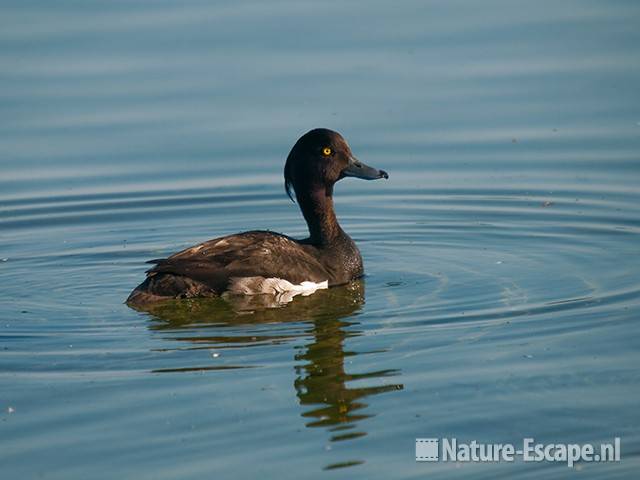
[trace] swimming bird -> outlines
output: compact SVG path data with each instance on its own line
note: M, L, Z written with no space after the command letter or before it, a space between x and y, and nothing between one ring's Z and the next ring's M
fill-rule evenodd
M355 177L368 180L388 178L387 172L367 166L355 157L345 139L338 133L329 129L319 128L307 132L295 143L286 160L284 171L284 184L286 193L293 200L292 190L309 229L309 237L301 240L269 231L252 231L216 238L186 249L167 258L149 261L155 265L147 273L146 279L132 291L126 302L132 306L149 304L169 299L219 296L225 294L266 294L285 295L287 302L296 294L308 295L319 289L344 284L362 276L364 272L362 258L356 244L339 225L333 206L333 190L336 182L346 177Z

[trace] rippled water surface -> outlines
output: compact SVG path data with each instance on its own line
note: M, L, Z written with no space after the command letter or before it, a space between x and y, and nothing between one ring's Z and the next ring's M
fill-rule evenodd
M640 260L640 7L637 2L259 2L228 5L211 2L32 2L4 1L0 6L0 466L6 478L84 479L89 478L426 478L438 475L459 478L563 478L578 473L562 464L487 464L415 463L415 437L443 437L513 444L528 436L544 442L599 443L622 437L622 462L577 465L581 478L631 478L640 468L639 360ZM144 275L145 261L220 235L259 227L304 237L305 223L282 189L283 161L297 136L318 125L341 131L361 160L390 172L389 182L342 181L336 188L337 214L362 251L368 275L360 282L302 297L281 308L271 308L265 299L186 301L139 313L122 302Z

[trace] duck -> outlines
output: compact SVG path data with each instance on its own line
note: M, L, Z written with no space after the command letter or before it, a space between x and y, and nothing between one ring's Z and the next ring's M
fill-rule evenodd
M284 295L288 302L295 295L309 295L318 290L349 283L364 275L363 259L353 239L338 224L333 202L334 185L343 178L352 177L368 180L389 179L388 173L365 164L354 156L346 140L338 132L324 128L317 128L307 132L296 141L286 159L284 170L284 190L291 200L297 202L308 227L309 237L300 240L270 231L254 230L215 238L185 249L166 258L148 261L155 266L147 270L145 280L132 291L126 301L129 306L142 306L173 299L265 294Z

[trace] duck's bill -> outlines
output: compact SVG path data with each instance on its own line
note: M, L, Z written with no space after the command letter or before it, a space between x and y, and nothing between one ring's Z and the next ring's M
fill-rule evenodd
M371 180L383 178L388 179L389 177L386 171L376 169L365 164L354 157L351 157L349 164L342 172L342 177L354 177L369 180Z

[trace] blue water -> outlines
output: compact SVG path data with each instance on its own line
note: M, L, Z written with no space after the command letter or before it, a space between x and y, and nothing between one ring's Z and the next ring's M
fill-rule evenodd
M4 1L0 5L0 462L3 478L95 479L278 478L569 478L631 478L640 468L639 360L640 254L640 4L629 1L282 2ZM341 131L361 160L390 172L389 182L342 181L335 189L339 220L361 248L367 276L352 286L323 291L276 309L261 301L192 301L140 313L122 303L144 276L145 262L210 238L248 229L271 229L302 238L306 232L302 217L283 192L282 169L290 147L302 133L319 125ZM524 436L548 443L601 443L621 437L622 459L619 463L579 463L573 470L561 463L417 463L413 457L415 437L448 437L492 443L521 443Z

